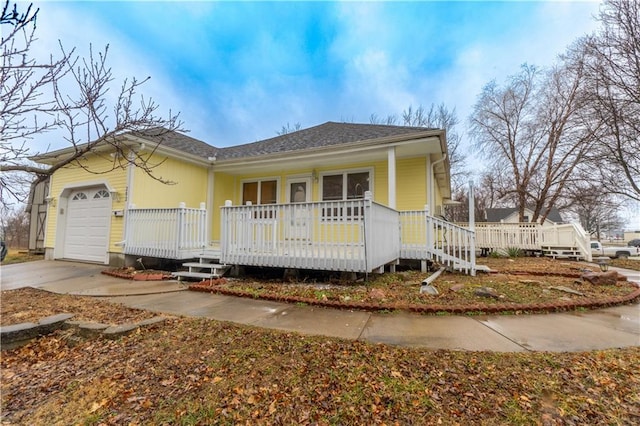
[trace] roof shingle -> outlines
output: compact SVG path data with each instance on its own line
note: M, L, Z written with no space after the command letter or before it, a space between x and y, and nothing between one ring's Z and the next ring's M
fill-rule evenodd
M217 153L217 159L235 159L253 157L270 154L289 152L332 146L348 143L421 132L432 129L417 127L346 123L328 122L320 125L257 142L219 149Z

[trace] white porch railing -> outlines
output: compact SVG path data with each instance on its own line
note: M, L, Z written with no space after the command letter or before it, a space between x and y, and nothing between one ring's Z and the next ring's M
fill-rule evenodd
M592 261L592 255L590 245L590 235L578 223L571 223L567 224L561 224L550 227L541 227L542 240L542 247L575 247L582 253L585 260Z
M397 211L371 201L370 196L365 199L340 201L261 205L232 206L230 200L221 210L222 237L221 242L221 261L228 264L291 268L363 272L370 272L386 264L397 260L399 252L399 224Z
M476 238L476 246L482 248L497 249L518 248L525 250L541 250L541 240L540 225L536 223L490 223L482 222L475 224Z
M475 223L476 239L476 246L480 248L495 249L519 248L523 250L541 250L548 247L555 248L576 248L585 260L591 260L591 254L588 233L578 224L541 225L537 223L483 223ZM463 226L466 224L458 224Z
M185 207L181 204L179 208L135 209L127 210L125 216L125 232L124 253L130 255L154 257L172 259L185 259L193 257L207 246L207 211L202 204L199 209Z
M422 211L406 211L400 212L401 233L401 243L400 258L421 260L426 259L433 260L469 274L475 275L475 235L472 230L429 215L427 210Z

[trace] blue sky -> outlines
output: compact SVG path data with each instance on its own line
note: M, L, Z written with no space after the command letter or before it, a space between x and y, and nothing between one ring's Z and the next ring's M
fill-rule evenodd
M117 78L152 76L142 91L161 105L161 111L178 110L190 135L217 146L229 146L272 137L287 123L308 127L328 121L368 122L372 113L382 117L400 113L409 106L444 103L451 109L456 108L460 121L464 124L483 85L495 78L499 80L517 71L521 63L548 66L574 39L598 27L592 16L599 10L596 2L207 2L137 2L47 1L35 3L41 9L38 21L38 55L56 52L57 41L86 53L90 42L95 48L110 44L109 62ZM50 147L61 148L55 140Z

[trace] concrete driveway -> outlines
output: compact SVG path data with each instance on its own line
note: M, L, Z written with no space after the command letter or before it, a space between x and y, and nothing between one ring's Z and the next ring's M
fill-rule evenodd
M401 312L387 314L329 309L187 291L185 286L175 281L149 282L136 282L114 278L99 273L106 266L58 261L39 261L29 263L1 266L0 273L2 290L30 286L53 292L104 297L111 301L131 307L169 314L208 318L282 330L405 346L439 349L506 352L533 351L565 352L640 346L640 304L636 304L584 312L514 316L504 315L460 316L430 316ZM621 271L633 279L640 281L640 273L632 271Z
M95 264L65 261L50 261L43 260L9 265L1 265L0 270L0 287L1 291L27 287L33 287L60 294L70 294L94 296L107 296L162 293L186 290L185 286L176 281L148 282L134 282L105 275L100 273L108 266Z

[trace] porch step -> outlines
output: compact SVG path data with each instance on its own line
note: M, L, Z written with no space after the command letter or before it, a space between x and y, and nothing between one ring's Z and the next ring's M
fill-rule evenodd
M230 269L230 265L225 265L214 263L208 263L202 262L202 258L200 262L187 262L183 264L183 267L187 267L189 271L179 271L172 273L172 276L176 277L180 280L182 278L194 278L209 279L218 278L222 276Z
M191 278L208 279L212 279L219 278L221 275L211 273L201 272L177 271L179 272L175 272L171 275L178 278L178 280L179 280L183 278Z
M544 256L553 258L554 259L569 259L582 260L586 257L575 247L555 247L545 246L541 248Z

